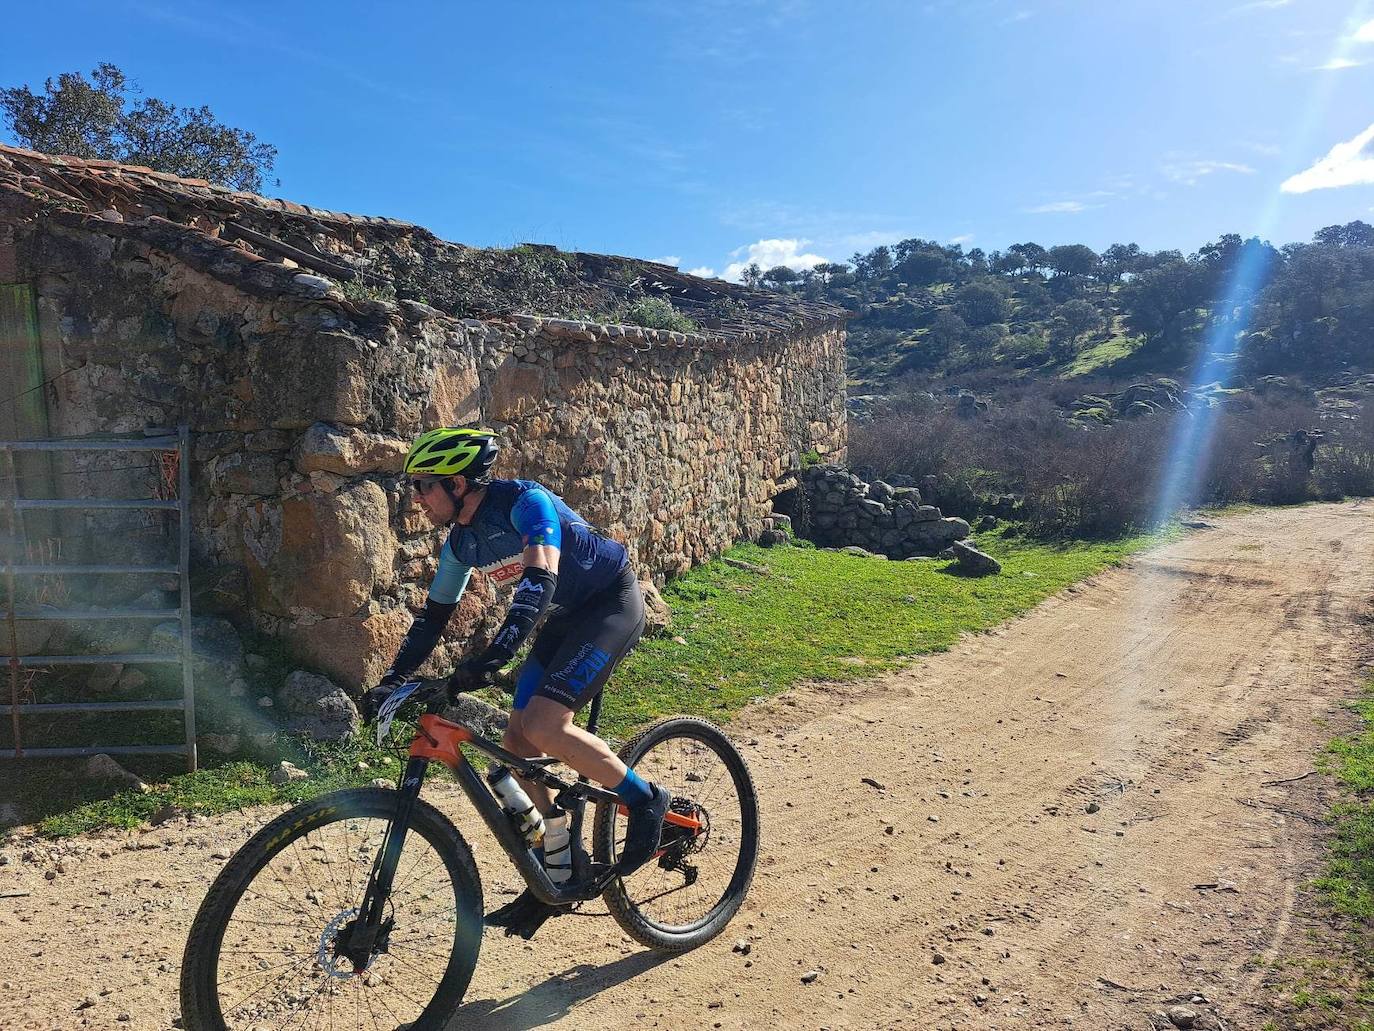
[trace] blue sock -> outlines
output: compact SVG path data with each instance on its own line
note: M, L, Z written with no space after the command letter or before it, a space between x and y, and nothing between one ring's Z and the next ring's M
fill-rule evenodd
M653 799L653 794L648 783L638 776L633 769L627 769L626 775L619 785L615 786L612 790L628 807L633 808L646 804Z

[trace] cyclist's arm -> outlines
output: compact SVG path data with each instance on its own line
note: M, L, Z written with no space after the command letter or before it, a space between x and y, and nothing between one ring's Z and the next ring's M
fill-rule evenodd
M522 557L524 569L505 620L480 660L482 665L497 669L509 661L527 639L549 606L556 590L561 541L561 526L551 496L542 489L534 488L525 492L511 511L512 524L522 535L524 546Z
M402 642L395 660L386 675L390 677L408 677L429 657L454 612L471 576L471 568L461 563L453 556L451 547L446 543L442 550L438 567L423 610L413 623Z

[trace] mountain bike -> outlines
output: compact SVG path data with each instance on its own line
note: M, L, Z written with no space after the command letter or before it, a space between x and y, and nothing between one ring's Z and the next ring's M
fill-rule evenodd
M208 890L192 925L183 959L180 989L183 1026L191 1031L308 1028L441 1029L462 1000L476 966L483 928L483 891L472 851L450 819L418 795L432 761L448 769L536 898L567 911L600 896L624 933L648 948L678 954L718 936L741 906L753 876L760 839L756 792L747 765L725 734L704 719L669 717L642 730L620 749L621 760L673 795L655 858L625 877L618 862L627 814L615 794L584 779L563 780L548 769L557 760L516 757L465 724L444 718L446 681L409 681L389 698L378 719L377 742L385 742L397 710L407 701L425 703L398 786L337 790L296 806L265 825L230 859ZM521 778L548 786L568 815L572 841L582 843L585 805L594 801L590 856L577 847L571 881L553 884L534 848L468 759L465 747L503 764ZM596 733L601 696L589 707L588 731Z

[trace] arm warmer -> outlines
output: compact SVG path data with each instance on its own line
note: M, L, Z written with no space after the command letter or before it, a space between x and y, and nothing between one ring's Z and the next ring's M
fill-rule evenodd
M483 660L501 658L508 661L526 640L550 604L557 585L557 577L552 571L536 566L526 566L522 578L518 584L507 616L483 656Z
M403 640L392 666L387 672L388 677L408 677L428 658L457 606L457 602L451 603L437 602L430 597L421 614L416 618Z

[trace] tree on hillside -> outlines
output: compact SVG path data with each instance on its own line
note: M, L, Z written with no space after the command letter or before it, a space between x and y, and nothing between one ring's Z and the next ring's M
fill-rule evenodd
M1095 272L1099 260L1098 255L1090 248L1083 244L1056 245L1049 249L1046 260L1049 267L1059 276L1088 276Z
M1337 247L1351 247L1374 248L1374 228L1359 219L1343 225L1334 225L1318 230L1314 235L1314 241L1319 244Z
M802 277L798 272L785 265L780 265L769 269L762 274L759 280L762 286L775 290L784 291L801 281Z
M1151 344L1164 349L1175 348L1183 342L1184 331L1198 319L1196 309L1207 301L1207 275L1198 265L1180 259L1140 273L1121 288L1120 302L1129 326L1133 331L1146 337Z
M1080 339L1086 334L1099 328L1103 321L1102 315L1096 306L1086 300L1074 299L1056 307L1051 318L1050 331L1051 353L1056 360L1066 360L1077 352Z
M960 288L954 296L954 308L957 313L968 325L977 327L1002 322L1006 317L1006 302L1001 292L985 281L970 283Z
M945 249L932 241L913 239L901 241L896 247L896 263L893 270L898 280L913 286L930 286L940 283L953 281L956 276L956 268Z
M41 95L24 86L0 88L0 104L11 132L24 147L45 152L142 165L171 174L203 179L236 189L259 192L274 166L277 148L259 141L254 134L219 123L208 107L182 108L157 98L143 98L118 67L104 62L94 69L89 79L79 73L65 73L46 81Z
M1017 276L1028 267L1026 259L1021 252L1014 249L1009 249L1005 252L994 252L990 258L990 269L994 274L1003 275Z
M1048 264L1048 253L1044 247L1032 242L1014 244L1008 249L1009 253L1016 253L1023 259L1025 267L1032 272L1038 272Z
M1128 244L1113 244L1103 251L1099 262L1098 275L1103 282L1110 284L1120 282L1124 276L1138 271L1142 253L1141 248L1135 243Z

